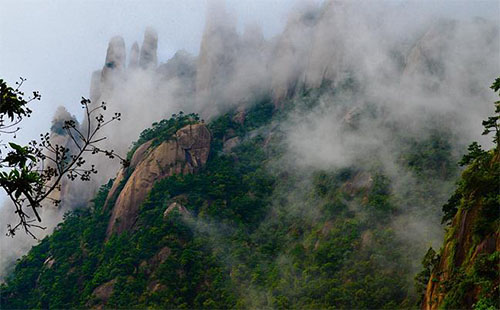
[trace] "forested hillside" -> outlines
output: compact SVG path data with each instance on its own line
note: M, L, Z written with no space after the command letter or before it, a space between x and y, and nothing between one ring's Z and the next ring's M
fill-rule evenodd
M174 53L158 43L158 32L147 27L141 47L136 41L127 49L123 36L111 37L102 68L92 73L88 103L90 109L102 108L121 117L119 124L106 127L96 139L108 149L127 158L122 162L83 157L98 173L84 182L63 182L57 196L58 205L41 207L40 221L48 227L39 241L21 235L0 242L0 291L1 309L333 309L444 309L453 308L495 309L498 295L499 203L498 109L484 124L487 133L481 137L481 121L492 114L490 83L498 74L500 59L500 30L496 21L483 18L439 18L412 4L326 0L293 8L281 32L269 37L258 27L242 29L221 1L209 9L197 56L180 50L164 63L160 58ZM66 119L78 120L61 107L46 138L71 152L79 143L60 128ZM0 224L6 226L14 215L1 208ZM74 125L91 128L90 115ZM498 78L493 87L496 93L500 87Z
M7 284L2 286L2 308L61 308L84 307L137 308L251 308L255 307L296 308L411 308L417 304L418 294L413 287L414 255L396 235L390 224L410 199L433 201L433 190L428 185L436 180L447 180L456 175L455 161L444 133L430 133L422 139L399 136L402 147L399 160L408 170L416 173L419 179L412 191L419 192L403 199L394 190L390 180L374 160L368 168L353 167L315 171L286 170L282 164L284 147L279 125L289 112L275 110L270 100L266 97L256 102L243 119L235 112L228 113L206 124L211 134L210 154L205 166L193 173L177 173L156 182L139 209L137 220L131 230L105 237L113 205L132 172L134 164L129 168L114 195L108 196L113 180L102 187L89 208L79 209L69 213L51 236L46 238L19 261ZM144 132L129 156L148 140L152 150L166 140L175 139L175 132L191 123L200 122L196 116L179 113L169 120L160 122ZM290 110L314 106L325 89L305 91L288 103Z

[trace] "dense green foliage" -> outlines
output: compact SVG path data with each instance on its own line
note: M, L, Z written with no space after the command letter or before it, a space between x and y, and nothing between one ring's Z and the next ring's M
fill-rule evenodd
M111 184L104 186L94 200L91 208L71 212L53 234L45 239L18 262L16 269L1 289L1 308L84 308L104 304L111 308L346 308L411 308L417 300L412 284L413 258L388 224L400 212L401 200L393 194L391 181L377 165L363 170L358 167L316 171L289 170L281 163L284 146L281 131L273 124L283 118L286 111L276 112L270 99L266 97L256 102L246 113L244 122L235 121L236 111L221 116L207 124L213 137L210 157L205 167L196 174L174 175L157 182L139 211L138 229L104 240L110 209L102 207ZM401 164L418 177L413 196L417 196L437 177L437 182L443 182L454 175L449 144L437 134L422 140L407 139L399 157ZM168 120L161 121L142 133L129 155L141 144L152 139L159 141L170 139L181 126L198 121L197 116L179 114ZM306 109L316 104L325 89L301 91L288 105ZM184 205L190 214L174 211L165 217L163 213L173 201ZM238 136L241 142L229 152L223 150L224 140ZM107 288L115 288L104 298L100 292ZM358 86L351 82L342 86L348 89Z
M472 249L476 249L480 244L495 234L499 234L500 220L500 194L498 187L500 176L500 163L498 150L492 150L488 152L484 151L477 154L463 173L456 191L444 208L445 218L449 218L453 215L462 217L468 213L472 215L467 218L472 227L471 234L472 243L460 246ZM457 232L458 221L449 229L447 240L450 250L449 258L451 274L445 284L446 288L446 293L443 303L443 308L459 308L467 304L474 287L480 287L479 301L474 309L494 309L497 304L499 291L498 286L498 281L500 274L498 267L500 260L500 252L496 251L489 253L480 253L476 257L472 256L473 252L468 253L462 258L455 253L460 250L454 234ZM459 261L460 265L455 266L455 261Z
M132 144L131 150L127 153L127 159L130 160L135 151L139 146L148 141L153 140L152 146L158 145L162 142L167 140L172 139L177 130L189 124L193 124L199 122L199 116L193 113L189 114L184 114L182 111L177 114L173 114L171 118L162 120L158 122L153 123L151 127L144 130L140 135L138 140Z

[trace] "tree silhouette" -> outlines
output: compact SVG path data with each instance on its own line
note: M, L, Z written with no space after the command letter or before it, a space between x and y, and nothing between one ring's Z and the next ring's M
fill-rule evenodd
M1 147L8 150L6 155L0 151L0 185L5 191L14 205L19 220L15 225L8 224L8 236L14 236L19 229L23 229L26 233L36 238L32 231L33 228L44 229L38 209L42 207L42 202L49 201L57 205L61 202L50 195L60 190L61 182L65 176L71 181L78 179L89 182L92 174L97 173L95 166L86 162L84 155L89 154L93 155L102 154L111 159L117 158L121 160L123 165L127 165L127 161L112 150L102 149L98 144L107 138L98 136L102 129L109 124L120 119L120 113L116 113L108 119L101 113L106 110L105 102L93 107L90 100L82 97L81 105L85 112L86 124L80 127L74 120L65 120L62 129L72 144L71 149L64 145L57 144L51 141L49 133L41 134L39 141L33 139L26 147L11 142L7 144L0 142ZM36 90L32 96L26 98L21 88L26 79L20 78L20 82L16 82L16 88L10 87L0 78L0 134L14 135L22 128L18 126L25 117L30 117L32 110L26 106L33 100L40 100L41 96Z

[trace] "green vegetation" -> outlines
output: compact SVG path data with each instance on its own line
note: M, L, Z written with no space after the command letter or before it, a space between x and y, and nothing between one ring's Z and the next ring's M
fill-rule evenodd
M471 297L476 287L480 288L477 296L478 300L474 309L495 309L497 305L499 292L498 287L500 256L500 251L487 252L475 254L481 243L485 246L494 235L499 233L500 219L498 206L500 205L500 194L498 190L498 180L500 180L500 163L497 150L482 152L480 156L475 158L463 173L457 190L443 210L445 214L445 219L456 217L457 219L453 225L459 225L459 219L467 215L468 224L471 228L470 235L463 237L465 241L456 242L459 231L453 228L446 241L450 248L448 267L451 273L448 278L443 284L445 288L445 297L442 304L443 308L460 308L470 303ZM463 252L470 249L469 253Z
M148 141L153 140L152 146L158 145L162 142L171 139L178 130L183 127L189 124L199 123L199 116L193 113L189 114L184 114L182 111L177 114L173 114L170 119L165 119L159 122L156 122L152 124L151 128L145 129L140 135L138 140L132 144L132 148L127 155L127 160L131 159L136 149L141 145Z
M307 172L287 170L281 163L284 148L282 134L273 124L284 118L287 111L275 111L270 99L266 97L256 102L246 113L244 122L236 120L237 111L225 114L207 124L212 134L211 154L206 165L197 174L175 175L157 182L142 205L135 230L105 240L105 233L114 199L105 208L104 203L112 182L101 188L91 207L69 213L53 234L42 241L18 262L15 270L1 287L1 308L86 308L101 305L112 308L269 308L412 308L418 300L411 283L413 258L388 224L400 210L400 199L394 195L391 181L377 165L362 170L358 167ZM414 190L422 193L434 177L439 176L439 183L454 177L450 147L437 133L422 141L406 139L408 147L401 150L400 163L419 177ZM155 144L168 139L182 126L199 121L197 115L185 115L180 113L144 131L129 153L129 159L140 144L153 139ZM290 104L300 109L315 106L326 89L304 90ZM164 217L165 208L176 202L187 208L189 214L176 210ZM229 152L223 152L224 141L237 136L241 142ZM352 81L342 87L355 87Z
M421 293L425 287L428 280L432 277L430 288L432 296L439 294L440 298L427 298L427 302L436 302L439 309L471 308L478 309L498 309L498 304L500 272L498 268L500 261L500 253L497 247L497 239L500 233L500 193L499 189L500 173L499 141L500 121L500 101L496 101L495 106L495 114L483 122L484 130L483 135L487 135L493 132L493 139L494 147L489 151L484 151L476 141L471 144L459 164L463 166L467 166L458 182L454 193L443 207L443 215L442 222L448 225L444 245L438 256L431 247L422 262L424 270L417 275L416 280ZM500 77L490 87L500 95Z
M119 158L124 166L128 165L127 161L113 151L100 148L97 143L106 137L96 138L97 134L106 126L112 122L120 120L121 114L116 112L110 119L99 113L106 111L106 105L103 101L100 105L92 105L90 100L82 97L81 105L85 112L86 121L89 126L83 128L72 118L53 122L51 129L52 133L64 136L66 140L60 144L48 133L40 135L40 140L31 140L26 147L12 142L8 143L9 147L3 144L4 151L7 155L0 154L0 187L4 190L11 202L12 211L17 217L16 223L8 223L7 228L7 236L14 236L20 229L36 239L32 229L43 229L39 210L42 206L42 202L59 205L60 201L51 197L52 193L58 190L64 178L70 181L78 179L82 181L89 181L92 174L97 173L95 166L83 159L84 154L102 154L110 159ZM19 125L25 117L30 117L32 111L27 107L30 102L41 99L39 92L34 90L31 97L26 97L21 88L26 79L20 78L20 82L16 82L17 88L10 87L0 78L0 134L15 135L20 129Z

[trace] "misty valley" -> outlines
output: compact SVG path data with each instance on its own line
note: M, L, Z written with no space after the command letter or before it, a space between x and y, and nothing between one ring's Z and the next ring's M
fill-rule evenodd
M141 42L128 42L121 36L110 37L102 68L90 74L90 93L82 99L83 118L62 106L56 110L45 145L64 148L62 164L75 161L75 166L36 207L31 205L24 190L0 207L0 309L461 309L492 310L500 308L500 151L500 21L481 17L439 17L418 4L423 18L413 18L414 7L391 3L324 0L316 3L306 1L292 8L279 34L267 36L258 24L241 28L225 1L209 1L198 55L180 49L165 59L158 28L146 27ZM12 205L25 210L29 225L39 216L45 229L30 228L36 238L13 226L21 215ZM94 152L82 152L81 132L99 132L89 145ZM18 148L0 158L11 165L20 156L33 149ZM8 175L0 176L0 185L13 197L16 193ZM1 114L6 112L8 87L2 87ZM29 84L21 87L29 94Z

